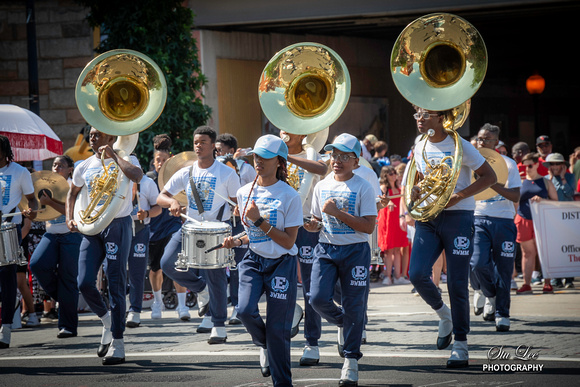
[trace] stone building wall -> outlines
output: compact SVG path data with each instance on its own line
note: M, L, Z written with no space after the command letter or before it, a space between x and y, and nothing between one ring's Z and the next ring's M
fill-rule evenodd
M86 123L77 108L75 100L75 87L77 79L85 65L94 57L93 44L93 31L85 20L88 10L69 0L44 0L35 2L35 11L38 66L40 115L62 140L64 151L73 145L79 132ZM26 1L3 0L0 4L0 103L17 105L29 109L28 68L26 24Z

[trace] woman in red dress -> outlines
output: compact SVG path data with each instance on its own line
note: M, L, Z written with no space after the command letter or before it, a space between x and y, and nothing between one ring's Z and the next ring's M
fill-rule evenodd
M407 232L402 230L399 224L399 208L401 197L401 189L398 182L396 169L391 166L384 166L381 171L380 182L382 194L387 194L390 200L386 207L380 210L378 216L378 237L379 245L385 266L383 273L383 285L402 284L406 284L411 283L404 276L401 270L401 247L408 246ZM394 266L394 272L392 276L392 274Z

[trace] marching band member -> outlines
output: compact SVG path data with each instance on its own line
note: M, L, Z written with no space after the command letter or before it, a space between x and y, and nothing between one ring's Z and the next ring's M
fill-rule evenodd
M322 324L320 315L314 310L310 304L311 272L314 258L313 251L318 242L318 232L310 233L300 226L296 241L298 252L298 259L305 307L304 316L304 336L307 342L300 360L300 365L307 366L318 364L320 358L319 353L318 341L321 335ZM302 143L306 135L291 134L281 130L280 135L288 147L288 163L287 168L289 176L296 176L299 184L302 180L305 172L313 174L312 182L303 205L303 219L310 218L310 211L312 200L312 194L314 187L327 171L327 166L321 159L318 153L316 160L308 160L306 152L303 148ZM298 333L298 325L302 316L302 310L297 303L293 324L293 329ZM293 187L298 189L301 187Z
M127 264L132 238L132 220L130 215L132 210L132 195L127 195L118 213L109 225L99 233L93 236L83 235L79 256L79 270L78 281L79 289L90 308L102 320L103 328L101 340L97 355L103 358L103 364L108 365L124 363L125 355L123 335L125 327L127 272ZM79 163L74 172L66 203L66 219L68 228L73 232L78 232L77 224L74 218L74 206L82 187L86 185L90 195L96 179L103 171L101 156L104 152L106 158L104 164L108 165L114 161L126 177L134 182L140 182L143 172L136 157L131 156L130 162L118 156L112 147L117 137L100 132L92 127L89 136L89 144L93 150L94 155ZM104 260L106 260L106 272L111 310L107 308L96 285L97 275Z
M485 189L496 182L495 174L483 156L467 141L459 138L463 145L462 167L455 189L445 209L435 219L428 221L417 221L409 272L410 280L420 295L428 305L432 307L440 318L437 343L437 349L446 349L452 341L452 332L456 337L451 354L446 366L450 368L468 367L467 335L469 331L469 270L470 260L473 250L473 233L475 201L472 196ZM438 165L445 156L453 154L455 147L453 139L444 129L445 112L430 111L416 107L415 117L419 132L423 134L432 133L429 137L418 142L415 146L413 155L421 179L429 173L428 166L424 159L424 151L430 165ZM444 249L447 262L447 284L450 298L451 310L443 301L441 295L431 279L432 267ZM420 188L416 185L405 189L411 189L411 201L420 199ZM479 177L472 185L471 181L471 171L475 171Z
M28 209L22 212L23 215L32 220L36 217L37 202L34 196L34 188L30 173L26 168L14 162L14 157L10 143L7 137L0 135L0 184L2 201L0 215L14 212L24 195L28 202ZM8 348L11 340L11 331L16 304L17 290L17 283L16 264L0 265L0 278L2 310L1 312L2 324L0 330L0 348ZM1 220L15 224L18 238L18 245L19 247L22 239L21 234L21 215L16 215Z
M78 319L78 305L79 293L77 281L79 251L82 235L78 233L71 232L66 225L65 204L60 202L45 194L41 194L39 201L42 206L50 206L62 214L58 218L46 222L46 231L31 257L30 266L32 272L48 295L59 303L58 314L58 338L77 337ZM59 174L68 180L69 186L72 182L72 175L74 168L74 162L69 156L63 155L55 158L53 162L52 171Z
M140 316L142 308L144 288L144 283L149 255L150 223L151 218L157 217L161 212L161 207L156 202L159 192L156 184L152 179L144 175L139 183L133 186L133 209L131 214L133 222L133 226L134 234L132 240L128 261L129 297L130 305L127 317L126 325L133 328L139 326L141 321Z
M477 282L477 286L485 298L485 304L483 308L483 319L489 321L495 321L497 331L508 331L510 327L509 311L510 307L510 288L516 252L516 236L517 232L514 220L516 213L514 203L519 203L521 182L517 165L514 160L506 156L502 156L508 167L508 177L505 186L501 183L496 183L490 187L498 194L489 199L476 201L475 218L474 250L471 260L471 267L473 272L472 283ZM477 139L478 147L495 150L499 142L500 127L486 123L479 131Z
M331 151L331 165L333 172L315 186L312 202L312 220L304 225L307 231L316 232L321 222L324 226L320 233L319 242L314 251L314 261L311 280L311 303L314 309L329 322L339 327L339 336L344 337L343 350L345 358L339 386L358 385L358 361L362 356L360 349L365 320L365 313L368 295L370 256L369 236L374 230L377 216L376 193L370 183L353 172L358 164L361 151L361 144L354 136L345 133L338 136L332 144L325 146L324 150ZM333 301L334 289L337 280L340 280L341 296L340 308Z
M160 263L165 247L175 232L179 230L182 224L180 217L171 216L168 209L160 207L161 211L160 215L150 219L149 262L149 278L154 298L151 308L151 319L161 319L164 305L163 300L162 288L164 278ZM153 161L153 166L154 170L146 173L154 182L158 187L158 174L164 163L172 157L171 149L172 141L168 134L158 134L153 139L154 150ZM186 289L173 280L173 284L177 294L178 304L176 310L180 319L187 322L191 317L189 313L189 309L186 304Z
M235 157L238 153L238 145L236 137L228 133L217 135L216 144L216 154L218 158L231 156L236 163L236 171L239 175L241 187L251 182L256 178L256 173L253 167L245 161ZM230 279L229 283L230 289L230 297L233 309L227 324L234 325L242 324L237 315L239 279L239 274L237 269L230 271ZM235 246L233 249L236 266L241 262L248 248L247 244L240 246ZM239 214L233 214L232 231L232 235L236 235L243 231L243 226Z
M182 191L187 192L188 202L187 215L196 220L221 221L230 219L230 207L224 198L228 197L232 200L236 201L235 194L240 186L239 178L233 169L215 160L215 150L216 132L208 126L197 127L194 133L194 149L198 159L192 166L183 168L174 174L166 184L156 201L161 207L168 208L172 216L180 216L182 209L181 205L173 196ZM227 280L225 268L199 270L199 277L193 270L185 271L178 271L175 267L177 255L181 250L182 239L181 228L172 236L165 249L161 262L161 267L164 273L181 285L197 293L201 316L205 314L206 306L209 300L209 316L206 316L196 331L200 333L211 331L208 344L225 343L227 338L225 327L225 322L227 318ZM206 281L209 294L206 290Z
M240 212L247 234L240 239L224 238L223 248L230 248L249 242L249 250L238 268L240 280L239 291L238 316L250 334L255 345L260 346L260 363L262 375L266 377L271 375L274 386L292 386L290 349L292 324L297 290L296 238L299 228L303 223L301 202L298 193L286 183L286 162L288 155L288 147L278 136L266 135L259 138L250 154L254 154L254 164L257 174L256 180L240 189L237 194ZM267 325L259 313L258 302L265 292L267 303Z

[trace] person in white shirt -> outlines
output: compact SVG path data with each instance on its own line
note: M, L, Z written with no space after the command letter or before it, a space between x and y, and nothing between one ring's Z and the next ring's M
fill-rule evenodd
M292 322L296 302L297 288L296 239L299 227L303 224L302 207L299 194L286 182L288 147L278 136L266 135L258 139L252 151L257 177L254 181L238 190L237 195L240 213L247 235L237 239L231 237L225 238L223 243L224 249L248 243L249 249L238 268L240 281L238 308L238 316L251 336L254 344L260 347L260 359L261 373L265 378L271 375L274 386L292 386L291 359L290 354ZM258 304L264 292L266 296L267 325L260 314Z
M138 327L141 321L140 316L142 309L144 285L149 253L149 248L150 228L149 224L151 219L161 214L161 207L156 202L159 192L157 186L152 179L144 175L139 183L133 186L133 208L131 215L133 222L133 234L128 262L129 296L130 306L128 311L126 325L131 328Z
M27 199L29 208L23 211L22 214L32 220L36 217L37 202L34 196L34 188L29 170L14 162L14 156L8 138L0 135L0 195L2 199L0 210L0 215L19 211L17 207L24 195ZM0 267L0 285L2 289L0 301L2 302L2 324L0 330L0 349L9 347L11 339L11 333L17 294L17 283L16 264L7 264ZM1 220L15 224L18 238L18 246L13 246L14 250L19 247L22 239L21 232L22 215L14 215Z
M82 234L71 232L66 225L65 204L58 201L46 194L42 194L39 200L41 205L52 207L62 215L54 219L46 222L46 231L32 255L30 262L31 270L46 293L59 304L58 313L58 338L67 338L77 336L78 320L78 305L79 293L77 281L78 271L78 261L80 245L82 238ZM61 175L71 184L74 167L74 161L68 156L63 155L55 158L53 162L52 171Z
M508 169L508 177L505 184L497 183L490 187L498 194L489 199L476 201L475 218L474 250L471 260L472 277L471 282L474 289L474 306L476 312L483 311L483 319L487 321L495 321L496 331L508 331L510 327L510 288L516 252L516 236L517 232L514 220L516 213L514 203L519 203L521 182L517 165L514 160L502 155ZM478 132L477 142L479 148L495 149L499 141L500 127L486 123Z
M231 215L230 204L225 200L236 201L236 193L240 186L240 180L234 170L215 159L215 150L216 132L208 126L201 126L194 131L194 150L198 159L193 164L176 172L165 185L156 201L162 208L168 208L172 216L181 216L184 210L178 200L173 197L182 191L186 192L188 200L187 216L197 221L208 221L229 222ZM177 270L175 266L182 244L182 229L178 229L171 238L165 249L161 262L161 267L164 273L173 280L198 295L199 315L203 316L208 312L197 329L198 333L211 332L208 344L226 343L227 338L225 323L227 316L227 277L225 268L191 270L183 271Z
M97 354L105 365L119 364L125 362L125 352L123 335L125 328L127 272L127 264L132 237L132 220L130 215L132 210L132 195L127 195L111 223L96 235L84 235L80 247L78 285L83 297L93 312L101 319L103 326L101 341ZM84 200L79 195L83 186L87 186L89 197L98 176L104 172L101 157L104 153L106 167L115 162L126 177L133 182L140 182L143 172L136 157L131 156L129 161L119 157L112 147L117 137L106 134L92 127L89 134L89 143L95 154L80 163L75 167L66 203L66 222L70 231L78 232L77 224L74 218L74 207L77 200ZM110 311L96 286L97 276L101 266L105 260L110 302Z
M370 183L354 172L361 153L360 143L354 136L345 133L340 135L329 145L325 146L324 150L331 151L331 165L333 172L315 186L312 201L311 220L303 226L307 231L316 232L322 226L318 244L315 249L311 281L311 303L314 309L329 322L339 327L339 349L345 358L339 385L358 385L358 361L362 356L360 349L364 327L369 281L370 251L369 236L375 229L377 213L376 193ZM340 279L341 301L339 307L333 302L334 286Z
M409 277L418 293L440 318L437 343L437 349L446 349L451 343L453 333L456 337L446 367L451 368L468 367L467 335L469 331L469 263L473 250L473 229L475 202L473 196L496 182L496 177L492 168L471 143L458 136L459 141L462 141L463 151L462 163L457 182L445 208L432 220L415 222L416 228L410 262ZM421 182L440 162L452 163L445 157L454 155L455 143L444 127L445 111L431 111L416 107L415 118L419 132L428 136L415 145L413 155ZM439 291L431 279L433 265L444 249L447 262L447 280L451 309L445 304ZM421 190L418 183L412 187L406 186L404 190L410 190L411 202L421 200ZM480 177L472 183L471 176L473 171ZM409 212L413 211L413 206L409 205ZM408 181L405 175L403 182Z

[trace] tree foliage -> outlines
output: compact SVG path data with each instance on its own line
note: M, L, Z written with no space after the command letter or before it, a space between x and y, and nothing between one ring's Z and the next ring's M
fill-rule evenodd
M206 123L212 111L201 99L201 88L207 82L201 71L196 42L192 35L194 13L188 8L183 6L183 0L148 0L117 2L110 0L76 0L81 4L89 8L88 22L93 27L100 27L102 39L97 49L98 54L114 49L130 49L143 53L155 61L162 70L166 78L168 93L165 109L157 121L148 129L140 133L140 141L135 151L139 160L147 166L153 154L153 137L158 134L165 133L169 134L173 141L173 153L192 149L193 130L197 127Z

